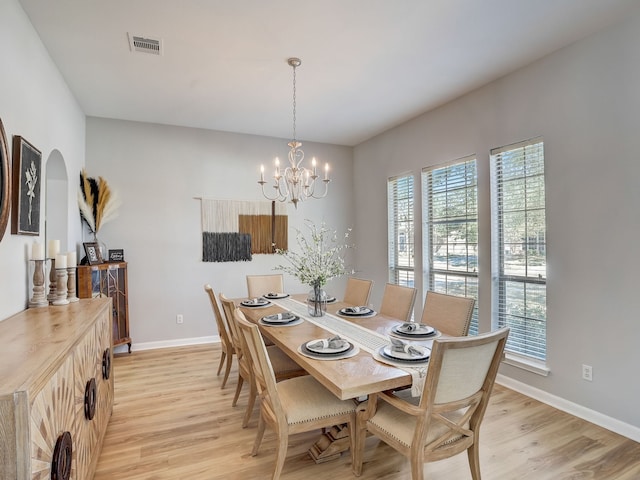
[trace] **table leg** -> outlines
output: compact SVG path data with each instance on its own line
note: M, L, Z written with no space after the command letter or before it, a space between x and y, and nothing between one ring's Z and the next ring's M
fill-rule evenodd
M346 423L334 426L324 432L320 438L308 451L312 459L317 463L322 463L339 458L342 452L347 451L350 447L349 431Z

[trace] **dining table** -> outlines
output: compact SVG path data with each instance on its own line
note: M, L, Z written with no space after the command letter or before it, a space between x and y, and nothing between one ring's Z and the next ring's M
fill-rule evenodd
M258 325L263 336L277 346L338 398L364 400L371 393L415 387L426 374L427 366L399 365L380 357L378 351L391 342L390 334L392 329L405 322L383 315L373 310L367 315L348 317L339 313L342 309L354 306L341 301L328 302L325 315L318 317L309 316L306 294L295 294L277 299L270 299L266 305L246 306L248 298L233 299L248 320ZM337 335L356 346L356 351L343 358L316 358L305 353L305 345L312 341L332 338ZM323 452L317 452L318 442L309 452L317 463L335 457L336 451L348 449L347 434L338 430L333 432L335 445L326 447ZM266 324L262 319L267 316L290 312L301 318L297 321L281 325ZM419 342L426 346L430 346L431 341Z

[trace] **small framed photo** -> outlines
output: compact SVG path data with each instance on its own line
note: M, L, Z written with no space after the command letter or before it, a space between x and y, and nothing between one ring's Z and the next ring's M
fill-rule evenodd
M124 250L122 249L109 249L108 252L109 262L123 262L124 260Z
M83 245L86 255L87 261L89 265L101 264L103 261L98 243L94 242L84 242Z
M39 235L40 231L41 175L41 152L32 145L21 136L14 136L13 147L13 201L12 234L31 235Z

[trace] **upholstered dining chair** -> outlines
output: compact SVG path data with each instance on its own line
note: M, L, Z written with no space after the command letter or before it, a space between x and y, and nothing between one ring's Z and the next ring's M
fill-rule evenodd
M373 393L358 412L355 433L355 452L352 466L355 476L361 476L365 439L367 431L376 436L400 453L410 459L413 480L423 480L424 463L449 458L466 450L473 480L480 480L479 447L479 431L493 387L508 335L510 329L504 328L490 333L469 337L440 337L434 341L422 395L417 402L409 402L388 392Z
M217 374L219 376L223 366L226 363L225 371L221 387L224 388L229 376L232 364L233 357L235 353L235 349L230 336L229 327L226 320L222 315L214 292L210 284L206 284L204 288L208 295L211 303L221 343L221 356Z
M304 376L276 382L269 356L257 326L240 317L236 319L238 327L245 340L254 366L256 382L261 401L261 414L256 437L251 456L257 455L267 425L275 431L278 441L275 467L271 480L276 480L280 477L286 457L289 435L310 431L339 424L347 424L351 433L351 441L352 462L354 447L353 428L355 424L355 413L356 405L353 400L340 400L311 376Z
M368 306L370 295L373 283L374 281L350 277L347 280L343 301L348 304L356 306Z
M475 302L474 298L456 296L428 291L425 298L425 302L422 316L421 323L431 326L443 333L449 336L464 336L468 335Z
M269 275L247 275L246 277L248 293L248 298L256 298L268 293L279 293L284 292L284 279L283 274L271 274Z
M417 290L416 292L416 288L387 283L384 290L380 309L379 313L383 315L397 319L404 322L409 321L411 318Z
M250 358L243 347L243 339L237 328L237 318L240 317L246 320L243 313L235 306L234 302L222 294L220 294L220 299L227 317L230 328L232 332L232 339L238 360L238 379L235 393L232 402L232 407L236 406L243 386L246 382L250 387L247 406L242 424L243 429L247 427L254 409L257 392L254 371ZM276 346L272 345L267 348L267 352L269 356L274 372L275 377L279 380L305 375L308 373L292 360Z

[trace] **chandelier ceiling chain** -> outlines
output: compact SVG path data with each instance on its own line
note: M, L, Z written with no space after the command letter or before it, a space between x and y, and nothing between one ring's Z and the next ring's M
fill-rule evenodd
M328 175L329 165L325 163L324 188L324 192L320 194L315 194L315 183L318 178L315 156L312 160L312 168L310 169L300 166L304 158L304 153L301 148L302 144L296 140L296 119L297 99L296 68L301 65L301 60L297 58L290 58L286 61L293 69L293 98L292 102L293 116L293 139L287 144L290 148L288 155L289 164L281 175L279 159L275 158L275 170L273 187L276 194L272 197L265 192L264 186L268 182L264 181L264 166L261 165L260 183L263 195L269 200L290 201L297 208L298 203L308 198L322 198L327 196L329 179Z

